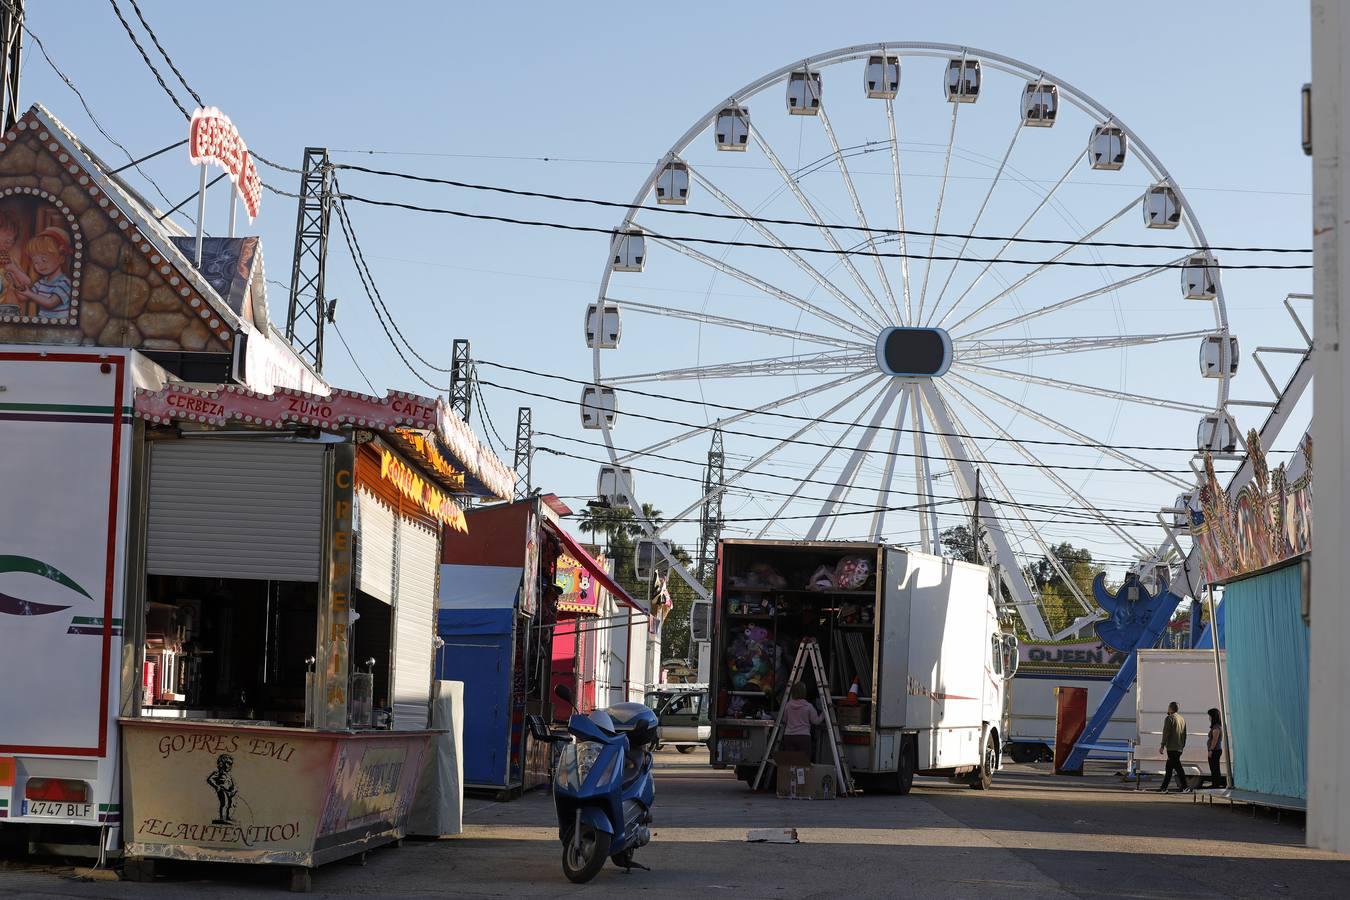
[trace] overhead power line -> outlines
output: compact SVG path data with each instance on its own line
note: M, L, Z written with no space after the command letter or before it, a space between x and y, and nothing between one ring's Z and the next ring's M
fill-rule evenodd
M337 164L334 168L424 183L436 184L455 188L592 206L762 224L804 227L887 235L898 235L1023 244L1128 249L1152 249L1199 252L1278 253L1312 253L1311 248L1286 248L1251 246L1202 246L1198 245L1040 238L999 235L982 235L925 230L880 228L863 225L835 224L821 225L812 221L772 218L692 209L668 205L651 206L475 183L349 164Z
M706 237L666 235L644 228L644 235L675 243L693 243L720 246L822 254L833 256L890 258L1030 266L1052 266L1074 268L1177 269L1188 266L1186 260L1176 260L1160 263L1127 262L1102 262L1059 259L1020 259L996 257L975 257L861 249L839 249L786 244L776 244ZM615 229L558 222L510 217L389 200L381 200L344 192L341 198L374 206L514 225L613 236ZM1206 265L1211 269L1234 270L1304 270L1313 268L1311 264L1238 264L1213 262Z
M912 434L916 433L934 437L949 437L979 441L1079 448L1093 450L1101 449L1196 453L1196 448L1144 445L1088 443L1076 441L959 434L933 430L881 425L874 426L879 432ZM802 422L847 426L857 424L848 421L767 410L758 410L705 400L698 400L619 386L614 386L614 390L634 395L694 406L717 409L735 413L747 413ZM507 371L570 383L585 387L596 386L594 381L544 372L476 358L474 363ZM1270 449L1267 453L1294 453L1299 451L1295 448L1286 450Z
M1064 503L1035 503L1004 500L981 496L988 502L1047 512L1066 511L1075 515L1090 514L1082 507ZM705 466L706 462L657 453L649 453L616 446L614 450L621 453L637 453L647 459L674 462L692 466ZM928 498L934 500L965 500L959 496L934 494L889 487L884 489L888 493ZM536 435L604 449L608 446L602 443L545 431L535 431ZM728 475L770 478L780 481L784 480L784 476L770 472L747 469L728 470ZM1110 507L1092 506L1099 512L1111 512L1142 515L1149 515L1151 509ZM836 482L823 479L792 477L794 483L819 485L833 488L838 486ZM881 486L855 485L851 488L861 494L883 492ZM825 502L827 498L798 497L799 500ZM755 492L791 496L788 494L774 491L755 489ZM702 482L702 478L677 476L684 480ZM610 465L608 461L590 460L602 465ZM1095 515L1092 521L1101 521Z
M1185 475L1194 477L1195 473L1190 469L1165 469L1149 466L1127 467L1112 467L1097 465L1076 465L1060 463L1023 462L1004 460L987 460L979 465L1005 466L1014 468L1053 469L1066 471L1107 472L1123 472L1139 474L1158 474ZM835 448L835 444L798 438L779 438L775 436L734 430L719 426L724 434L826 449ZM695 423L634 412L624 412L625 416L691 429L711 429L712 425ZM480 379L477 383L532 397L570 405L575 401ZM950 462L949 457L930 454L917 454L909 452L875 450L871 454L881 457L891 457Z
M880 511L890 512L897 511L937 510L938 514L944 514L969 520L968 513L943 512L936 508L957 503L973 502L973 498L950 497L901 506L881 506L846 500L831 501L831 505L842 505L859 507L848 513L830 513L803 515L728 519L723 521L773 521L795 519L820 519L833 518L844 515L871 514ZM1020 516L1017 521L1041 524L1074 525L1094 525L1158 529L1157 522L1093 517L1080 520L1057 518L1040 519L1029 517L1023 520ZM826 502L827 498L806 497L773 490L733 486L724 490L750 496L759 495L793 497L804 502ZM601 461L545 446L537 446L535 450L580 461L601 464ZM632 467L633 471L676 480L689 480L701 482L701 479L652 469ZM697 518L662 520L666 523L696 523L702 520ZM982 494L980 499L982 503L997 504L996 499ZM1068 510L1071 515L1083 515L1077 510ZM1003 505L1021 506L1011 503Z

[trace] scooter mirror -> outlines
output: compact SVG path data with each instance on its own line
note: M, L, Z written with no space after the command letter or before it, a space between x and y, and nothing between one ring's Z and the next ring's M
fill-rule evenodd
M571 706L575 706L573 695L569 687L565 684L558 684L555 688L555 695Z

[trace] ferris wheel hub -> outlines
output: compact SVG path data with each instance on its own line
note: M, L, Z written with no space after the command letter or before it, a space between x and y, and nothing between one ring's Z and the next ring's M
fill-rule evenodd
M936 327L916 327L892 326L883 330L878 337L876 348L877 365L884 374L900 377L937 377L945 374L951 366L953 353L952 341L946 330Z

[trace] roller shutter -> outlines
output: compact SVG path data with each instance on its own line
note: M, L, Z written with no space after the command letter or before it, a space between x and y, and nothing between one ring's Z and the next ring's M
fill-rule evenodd
M396 513L367 490L357 489L358 525L356 564L357 586L359 590L386 603L393 603Z
M436 578L440 562L439 536L414 524L404 517L398 520L396 590L394 616L393 727L401 731L427 728L432 672L437 608L436 595Z
M318 582L321 553L324 448L322 444L204 439L152 443L147 540L147 570L148 574L306 582Z

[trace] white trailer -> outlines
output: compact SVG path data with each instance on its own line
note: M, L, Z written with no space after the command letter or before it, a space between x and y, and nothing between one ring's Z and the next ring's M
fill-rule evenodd
M127 514L134 446L133 388L157 385L162 372L132 351L95 348L45 349L0 345L0 510L0 659L0 781L0 837L35 845L78 843L67 825L88 828L85 844L100 839L106 851L119 847L121 819L117 721L124 677L123 627L126 569Z
M849 767L861 788L907 793L915 774L947 776L986 789L1000 764L1006 683L1016 669L1016 639L1000 630L988 568L873 543L721 540L713 627L713 702L712 765L732 768L748 782L767 752L767 738L785 687L786 671L802 638L815 638L822 648ZM847 581L860 564L870 568L871 576L862 584ZM849 705L847 694L856 677L859 689L858 705Z
M1165 770L1166 754L1159 752L1163 725L1169 702L1176 702L1187 725L1187 740L1181 759L1188 776L1208 773L1207 737L1209 728L1208 708L1222 709L1213 650L1150 650L1138 650L1138 672L1136 682L1136 711L1137 745L1135 759L1136 771L1141 774L1160 774Z
M1114 672L1088 674L1080 671L1057 672L1023 662L1009 686L1010 715L1008 736L1005 745L1006 752L1016 762L1052 761L1054 752L1057 707L1056 690L1061 687L1081 687L1088 691L1087 710L1090 717L1110 688ZM1125 759L1137 735L1135 707L1135 687L1131 685L1097 742L1119 744L1121 751L1093 750L1088 757L1096 759Z

